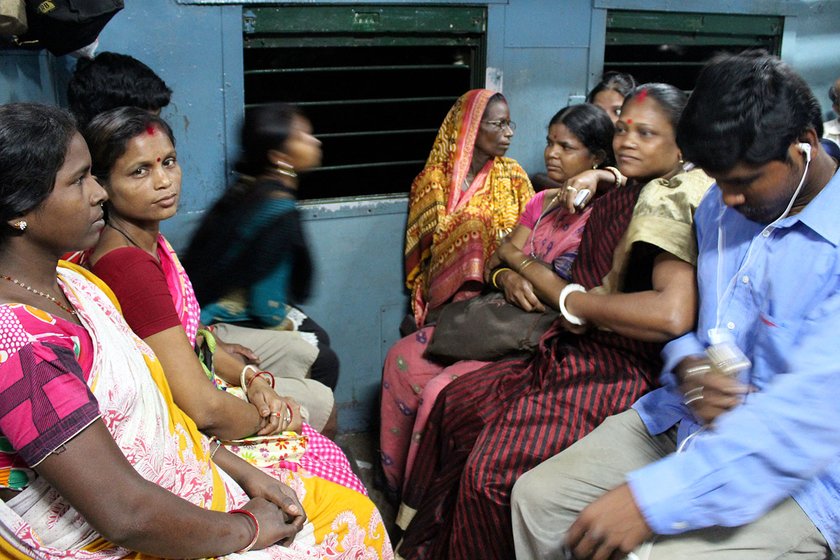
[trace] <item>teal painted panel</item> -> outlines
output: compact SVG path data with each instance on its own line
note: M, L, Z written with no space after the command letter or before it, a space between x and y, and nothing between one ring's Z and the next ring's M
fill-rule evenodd
M289 33L301 35L347 33L362 35L387 33L412 34L454 33L459 34L482 34L485 30L485 13L482 8L452 7L446 6L426 7L376 6L356 4L352 6L317 6L255 7L247 12L244 24L245 34Z
M316 265L316 281L311 300L301 307L330 333L331 343L341 361L341 376L335 394L339 409L339 420L342 431L368 431L378 426L378 404L383 354L398 337L399 322L407 311L408 297L403 287L403 245L407 207L407 197L381 197L370 200L345 200L321 204L313 203L301 204L305 227Z
M505 94L509 101L512 119L517 122L517 129L508 155L514 158L531 174L544 170L543 154L548 120L559 110L568 104L570 95L585 95L586 91L589 51L585 48L552 49L506 49Z
M56 58L46 52L17 50L0 50L0 103L19 102L38 102L50 104L57 104L62 97L56 82L61 64Z
M505 9L507 14L504 41L505 47L588 47L591 12L591 0L512 0Z

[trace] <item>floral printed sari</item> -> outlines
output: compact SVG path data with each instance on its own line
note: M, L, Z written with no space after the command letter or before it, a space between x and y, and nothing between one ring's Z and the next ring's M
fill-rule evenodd
M130 463L144 478L201 507L223 512L243 505L249 498L239 486L210 459L210 441L198 431L194 423L174 404L162 368L150 348L134 334L122 318L110 290L89 272L68 263L60 263L58 280L78 315L82 328L29 305L13 304L0 305L0 381L28 376L30 372L16 356L27 348L46 361L55 353L79 357L81 349L89 349L86 358L69 362L56 358L49 363L55 375L82 376L99 409L99 416ZM306 527L290 547L274 546L239 556L257 559L347 558L390 558L394 557L377 509L366 498L351 490L319 478L281 468L265 470L294 489L309 517ZM0 556L14 558L61 558L104 559L142 556L107 542L42 478L37 478L9 502L0 502ZM89 371L82 370L82 364L89 364Z

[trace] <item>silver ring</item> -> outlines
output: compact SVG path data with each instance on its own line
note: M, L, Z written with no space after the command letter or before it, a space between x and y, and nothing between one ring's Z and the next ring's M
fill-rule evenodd
M685 393L684 405L688 405L692 403L703 399L703 387L697 387L690 390Z

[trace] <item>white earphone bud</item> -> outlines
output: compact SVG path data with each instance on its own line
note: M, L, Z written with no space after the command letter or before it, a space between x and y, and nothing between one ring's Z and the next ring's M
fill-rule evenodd
M799 149L805 154L806 159L806 163L810 162L811 156L811 145L803 142L798 144Z

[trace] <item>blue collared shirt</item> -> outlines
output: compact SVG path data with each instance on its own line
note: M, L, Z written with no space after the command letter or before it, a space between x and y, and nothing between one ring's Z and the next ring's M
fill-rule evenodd
M661 433L678 424L678 446L701 428L684 404L672 370L687 356L702 354L710 342L710 329L726 329L753 364L739 376L741 381L757 388L741 405L717 418L714 425L692 436L681 451L629 474L628 480L636 502L655 534L672 534L712 526L740 526L756 520L781 501L792 495L835 551L840 543L840 174L836 174L803 211L767 229L724 205L717 185L712 186L697 211L699 313L697 330L669 343L664 350L663 387L641 398L634 406L652 435Z

